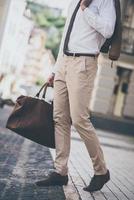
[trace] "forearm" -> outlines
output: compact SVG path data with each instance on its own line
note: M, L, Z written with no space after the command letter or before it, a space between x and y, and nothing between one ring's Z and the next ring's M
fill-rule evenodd
M63 50L65 38L68 26L68 22L69 23L67 19L66 21L63 33L61 41L58 55L56 61L55 65L53 69L53 73L57 73L56 72L58 68L59 62L63 56Z
M62 56L63 55L59 53L57 59L53 68L52 73L55 74L58 68L59 64L58 64Z
M53 71L51 72L56 73L58 66L58 64L61 59L63 55L63 50L64 40L64 36L63 34L61 41L59 50L57 58L55 64L53 68Z

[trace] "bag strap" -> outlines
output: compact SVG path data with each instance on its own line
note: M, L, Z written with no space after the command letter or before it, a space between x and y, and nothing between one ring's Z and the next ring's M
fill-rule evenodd
M45 85L42 98L46 99L45 98L47 89L49 87L49 83L46 83L46 87Z
M39 99L40 94L44 88L43 96L42 96L44 99L46 94L47 88L49 85L49 83L45 83L41 88L38 93L37 93L35 97L38 97Z

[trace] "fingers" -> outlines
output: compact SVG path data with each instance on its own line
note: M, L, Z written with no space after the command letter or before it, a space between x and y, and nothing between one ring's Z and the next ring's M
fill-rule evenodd
M54 80L50 79L48 81L49 86L53 86L53 81Z
M81 5L81 9L84 10L86 7L83 5Z
M55 75L53 73L48 79L48 81L47 81L49 85L49 86L53 87L54 79Z
M81 2L81 6L82 10L83 10L89 6L91 4L92 0L82 0Z

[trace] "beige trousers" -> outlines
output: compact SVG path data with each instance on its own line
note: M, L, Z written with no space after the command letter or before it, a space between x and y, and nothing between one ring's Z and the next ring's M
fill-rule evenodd
M58 64L58 70L56 73L54 83L54 114L55 128L56 150L56 154L55 165L56 171L62 175L66 175L68 172L68 167L67 167L70 150L70 145L71 123L75 127L77 131L80 135L84 142L88 151L90 157L92 161L94 170L97 175L105 174L107 170L106 167L102 150L98 139L96 135L95 130L89 118L90 114L89 106L95 78L97 70L97 58L91 57L69 57L65 55L61 59Z

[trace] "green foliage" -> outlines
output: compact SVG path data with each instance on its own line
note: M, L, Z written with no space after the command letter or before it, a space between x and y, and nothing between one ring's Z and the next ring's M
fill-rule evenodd
M51 22L48 21L46 17L43 17L45 16L41 13L37 13L35 18L36 20L36 24L37 22L38 26L46 28L50 28L51 26Z
M46 10L45 10L41 12L40 12L35 15L36 23L40 26L45 28L49 28L53 26L57 28L62 28L64 26L65 22L65 18L61 16L56 17L50 12Z
M37 86L42 86L44 83L44 79L42 77L42 79L39 77L38 77L35 83Z
M64 26L65 22L65 18L61 17L60 17L56 19L55 22L55 26L58 28L62 28Z
M46 44L46 48L49 49L51 49L54 56L56 58L58 54L60 39L57 37L53 37L55 38L49 38Z
M31 9L33 17L34 20L37 26L42 28L45 29L46 32L48 32L48 37L46 45L46 48L51 49L54 56L56 58L57 56L60 42L63 29L65 23L65 19L64 17L60 15L60 10L58 15L58 10L52 10L52 9L47 7L43 7L37 4L30 2L28 4L29 9ZM57 29L57 33L53 33L52 35L49 35L49 31L53 28L55 28L56 31Z

